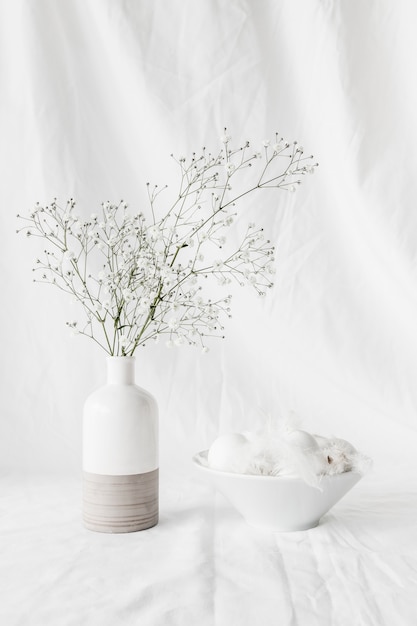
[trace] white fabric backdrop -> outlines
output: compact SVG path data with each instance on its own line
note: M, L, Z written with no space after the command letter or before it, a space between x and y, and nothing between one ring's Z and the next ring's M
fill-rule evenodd
M204 145L215 147L225 125L237 144L249 138L254 145L278 131L290 140L297 140L321 162L317 174L307 179L297 194L281 193L241 204L241 219L263 225L278 249L275 286L261 302L248 289L237 294L225 342L213 342L207 356L187 347L168 351L162 344L138 352L137 381L157 397L160 409L162 470L166 474L188 466L191 454L208 446L219 433L262 426L266 419L296 413L307 430L347 438L374 459L376 476L407 475L415 494L415 452L417 441L417 221L416 202L417 87L413 66L417 53L415 30L417 8L413 0L332 0L154 0L2 0L0 7L0 85L1 247L2 305L0 309L2 349L0 435L0 465L5 475L19 471L78 474L81 460L81 410L86 395L104 380L104 355L84 338L70 338L64 322L73 317L70 303L58 290L31 283L36 243L15 235L17 213L29 212L35 201L76 198L82 216L94 212L102 201L124 199L140 211L146 202L146 181L175 184L176 171L169 154L188 154Z
M248 427L263 414L296 412L307 429L330 431L351 439L369 453L388 452L394 458L404 458L402 446L415 441L417 392L416 375L417 247L415 153L416 84L409 72L416 45L412 25L416 16L413 2L386 3L356 2L130 2L37 0L1 3L1 83L2 247L3 305L1 309L3 360L2 462L13 467L77 470L80 459L80 413L84 396L103 380L104 358L85 338L71 339L64 324L75 312L59 291L32 284L31 270L38 247L14 235L17 213L29 211L36 200L77 198L81 214L89 215L103 200L124 198L138 211L146 204L145 182L175 183L177 173L169 154L188 154L206 144L216 147L225 124L237 144L249 137L255 143L278 132L301 143L321 162L317 176L309 177L295 196L280 192L265 201L241 205L242 219L262 224L278 248L276 285L262 304L247 290L238 297L225 343L213 343L207 357L188 349L170 353L162 347L138 353L138 378L160 401L162 439L179 448L179 457L206 446L221 431Z

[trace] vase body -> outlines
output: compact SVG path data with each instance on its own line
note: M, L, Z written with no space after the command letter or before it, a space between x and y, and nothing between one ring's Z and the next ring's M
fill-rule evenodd
M116 533L140 531L155 526L158 521L158 409L155 399L146 391L137 386L134 381L135 357L107 357L107 384L92 393L85 402L83 416L83 518L85 527L93 531Z

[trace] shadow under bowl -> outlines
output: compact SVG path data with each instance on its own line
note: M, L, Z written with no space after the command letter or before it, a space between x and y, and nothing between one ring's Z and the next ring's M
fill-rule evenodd
M362 477L359 473L349 471L340 474L322 476L318 488L308 485L304 480L296 478L262 475L250 475L219 471L209 468L207 460L208 450L200 452L193 457L193 462L198 470L202 472L219 492L223 494L226 498L251 526L273 532L287 532L308 530L317 526L322 516L332 508Z

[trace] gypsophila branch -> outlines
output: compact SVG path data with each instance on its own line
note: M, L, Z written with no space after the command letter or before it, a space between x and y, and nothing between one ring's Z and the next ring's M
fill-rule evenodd
M82 321L67 321L74 333L89 337L111 355L132 355L138 347L165 336L167 346L195 345L207 352L207 339L224 336L224 323L230 316L230 295L214 299L204 297L206 280L211 278L222 287L235 283L252 287L261 297L273 286L274 262L274 246L264 236L263 229L250 224L238 247L230 251L226 236L237 214L237 204L245 198L271 188L294 192L304 175L312 173L317 165L296 142L290 144L276 135L274 142L264 141L259 151L253 151L249 142L233 150L226 129L221 141L224 147L214 155L204 148L199 156L193 153L190 159L173 157L180 170L179 187L169 209L159 214L160 195L168 188L146 185L151 217L149 224L142 212L131 214L127 203L102 203L101 210L84 220L78 215L75 201L71 199L61 208L55 198L50 205L37 204L28 216L18 216L26 225L17 231L46 240L46 247L35 263L36 282L54 285L82 305Z

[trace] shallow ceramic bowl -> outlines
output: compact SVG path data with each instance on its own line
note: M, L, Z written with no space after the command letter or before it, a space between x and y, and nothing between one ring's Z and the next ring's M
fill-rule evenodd
M207 450L194 455L193 460L195 465L229 501L251 526L274 532L303 531L317 526L321 517L331 509L361 478L360 473L348 472L331 476L324 476L320 482L320 488L316 488L309 485L301 479L258 475L247 475L220 471L208 468L207 455Z

